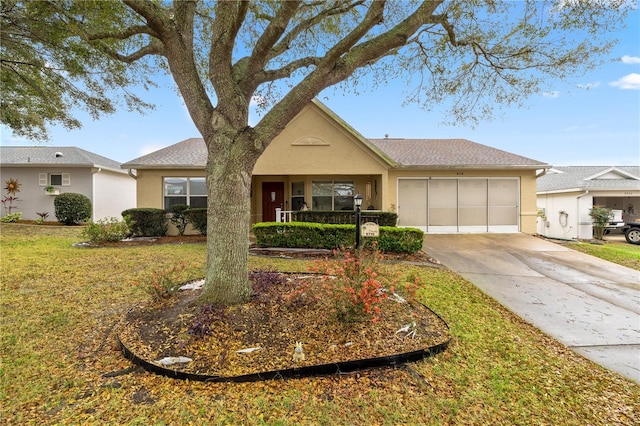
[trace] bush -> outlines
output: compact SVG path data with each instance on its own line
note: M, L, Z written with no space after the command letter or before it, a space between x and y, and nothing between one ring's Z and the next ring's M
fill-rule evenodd
M339 225L293 222L286 223L265 222L252 225L258 247L310 248L325 249L334 249L342 247L351 247L355 245L355 225ZM404 252L411 253L419 251L422 247L424 234L421 230L414 228L401 228L382 226L380 230L380 236L375 238L362 238L361 241L364 248L370 248L375 241L377 249L383 252Z
M0 219L0 222L5 223L10 223L17 222L22 219L22 212L17 212L15 213L8 213Z
M140 288L151 296L154 301L158 301L170 298L178 291L180 286L185 282L186 264L182 261L179 265L166 269L157 270L153 271L151 275L144 278L139 281L135 281L134 285Z
M188 217L183 213L190 207L185 204L175 204L171 205L167 211L169 214L169 219L172 224L176 227L178 231L180 236L184 235L185 230L189 222Z
M167 234L168 224L165 215L165 211L161 209L151 208L134 208L123 211L122 215L125 219L129 228L133 235L138 236L152 237L153 236L163 236Z
M207 233L207 208L193 208L193 209L184 210L184 214L195 229L205 236Z
M92 204L88 197L84 195L76 193L64 193L55 197L54 201L55 215L58 221L66 225L75 225L90 219L92 211Z
M124 239L128 235L129 231L128 227L126 223L117 219L119 218L112 217L100 220L96 222L90 222L88 226L82 232L83 237L88 239L91 243L114 242Z
M294 211L292 214L293 220L297 222L306 222L330 224L355 224L355 211L328 211L309 210L305 211ZM362 210L361 215L362 219L362 223L369 221L375 222L382 226L396 226L398 217L396 213L388 212L379 212Z
M593 222L594 238L598 240L602 240L606 228L610 221L612 217L612 211L611 209L599 206L595 206L589 210L589 214Z

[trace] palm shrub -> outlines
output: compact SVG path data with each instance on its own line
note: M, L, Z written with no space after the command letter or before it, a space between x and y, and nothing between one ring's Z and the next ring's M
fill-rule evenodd
M64 193L57 196L54 201L55 215L58 221L66 225L74 225L86 221L91 217L92 209L91 201L84 195L76 193Z

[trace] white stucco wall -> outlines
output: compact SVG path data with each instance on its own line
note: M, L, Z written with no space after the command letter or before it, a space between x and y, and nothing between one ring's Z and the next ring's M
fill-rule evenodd
M92 176L88 169L61 167L44 168L40 167L13 167L3 166L0 170L0 182L4 188L4 182L11 178L17 179L20 184L20 192L16 195L19 199L14 204L13 212L22 211L22 218L28 220L35 220L40 219L38 212L49 212L48 220L56 220L54 202L55 196L47 194L44 189L47 185L40 185L39 178L40 173L57 174L70 173L70 184L56 187L60 193L71 192L83 194L93 202ZM2 207L1 215L8 213ZM1 196L5 197L7 193L3 190Z
M110 217L115 217L122 220L122 211L136 207L136 181L127 174L118 173L102 169L93 169L93 194L95 194L92 201L93 205L93 219L94 221Z
M590 238L592 234L591 220L588 214L588 210L592 205L592 198L589 194L585 195L577 192L566 193L538 195L537 202L538 208L544 210L544 216L537 219L537 229L539 234L549 238L566 239ZM586 217L584 217L585 205L589 206L586 210ZM579 212L579 203L581 207Z

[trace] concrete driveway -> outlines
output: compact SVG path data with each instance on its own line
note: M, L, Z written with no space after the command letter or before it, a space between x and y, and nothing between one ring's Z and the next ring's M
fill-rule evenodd
M467 234L463 235L429 235L425 236L424 251L464 277L510 310L552 337L589 359L628 378L640 383L640 272L569 249L561 245L525 234Z

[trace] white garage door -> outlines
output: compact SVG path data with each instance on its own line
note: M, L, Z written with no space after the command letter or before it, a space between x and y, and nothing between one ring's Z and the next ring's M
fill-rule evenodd
M469 233L492 232L519 232L519 178L404 178L398 180L398 205L399 225L419 228L428 233Z

